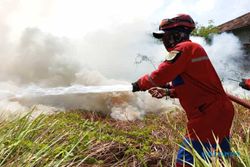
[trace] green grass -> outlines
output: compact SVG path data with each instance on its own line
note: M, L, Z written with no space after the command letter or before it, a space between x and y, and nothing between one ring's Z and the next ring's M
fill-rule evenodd
M143 120L131 121L117 121L104 114L78 110L63 112L48 116L42 115L35 119L31 119L30 115L10 121L5 121L0 123L0 166L85 166L172 166L175 162L175 155L178 149L177 143L181 142L181 135L185 135L185 125L186 121L185 114L181 111L172 112L167 114L148 114ZM235 158L237 166L247 167L250 166L250 111L236 105L236 115L233 126L233 130L232 145L233 151L239 153ZM196 166L211 166L213 165L197 161ZM221 166L218 162L214 162L218 167ZM225 159L226 166L230 166Z

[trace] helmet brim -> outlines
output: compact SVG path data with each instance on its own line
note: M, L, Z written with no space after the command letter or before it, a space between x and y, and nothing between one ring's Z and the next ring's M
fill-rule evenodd
M153 32L153 37L158 38L156 39L161 39L165 33L163 30L161 30Z

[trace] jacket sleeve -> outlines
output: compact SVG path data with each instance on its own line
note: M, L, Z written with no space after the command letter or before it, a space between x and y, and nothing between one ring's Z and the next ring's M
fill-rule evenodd
M186 67L190 61L190 57L188 52L183 49L179 49L181 50L177 50L181 53L180 54L174 61L174 62L167 61L167 60L162 63L158 66L158 69L154 71L150 74L145 75L138 80L138 84L141 90L147 90L153 87L160 87L164 86L167 82L169 82L173 80L180 74L184 72Z

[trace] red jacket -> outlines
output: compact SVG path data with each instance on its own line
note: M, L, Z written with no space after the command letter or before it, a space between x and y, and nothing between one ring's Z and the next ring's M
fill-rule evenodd
M246 79L245 82L247 88L250 89L250 79Z
M247 85L249 85L250 87L250 79L246 79L246 81L245 81Z
M219 78L208 57L204 49L198 44L188 40L178 44L170 50L175 53L179 52L172 61L165 61L159 65L158 69L154 71L149 75L145 75L138 80L139 87L143 90L147 90L152 87L158 86L161 87L171 81L182 106L187 114L188 122L187 126L188 130L187 134L192 139L197 139L197 135L201 141L214 143L214 139L213 134L217 137L221 138L229 136L231 126L234 113L233 105L226 95Z
M241 87L247 90L250 90L250 79L243 79L242 83L239 85L243 86Z

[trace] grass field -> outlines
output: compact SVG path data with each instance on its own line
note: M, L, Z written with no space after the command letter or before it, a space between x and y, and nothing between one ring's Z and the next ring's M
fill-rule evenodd
M52 115L42 115L35 119L30 119L29 115L21 118L10 121L4 121L0 123L0 166L49 166L53 167L62 166L79 166L83 167L94 166L162 166L166 167L171 166L175 163L175 156L178 149L178 144L182 140L180 136L185 134L185 127L186 119L185 114L181 111L176 111L169 113L153 114L148 114L143 120L131 121L117 121L104 114L86 111L75 110L73 111L62 112ZM236 105L235 107L236 111L232 132L232 151L237 152L238 156L233 157L237 161L235 166L250 167L250 111ZM208 164L197 161L196 166L222 166L217 163L212 164Z

